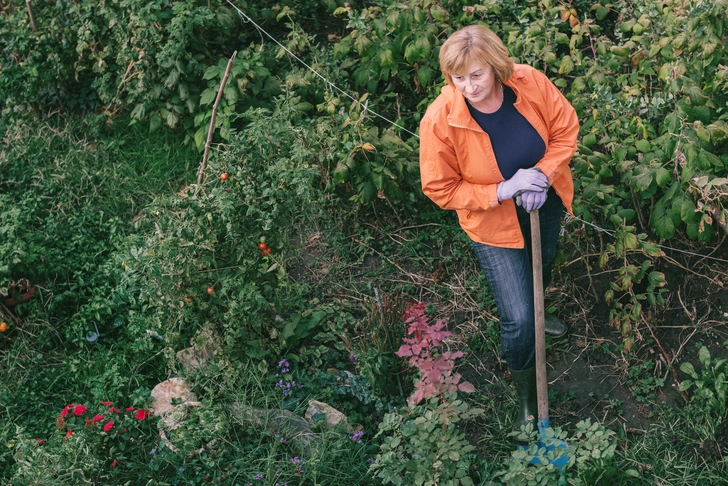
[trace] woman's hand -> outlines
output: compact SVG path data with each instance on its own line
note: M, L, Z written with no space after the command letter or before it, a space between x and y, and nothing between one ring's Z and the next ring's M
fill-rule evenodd
M498 200L501 201L515 197L526 191L541 192L545 193L548 186L548 178L538 168L530 168L528 169L520 169L508 180L504 181L499 184L497 192Z
M543 206L547 199L547 191L545 190L540 192L532 191L526 191L522 193L516 197L516 204L521 206L528 212L539 209Z

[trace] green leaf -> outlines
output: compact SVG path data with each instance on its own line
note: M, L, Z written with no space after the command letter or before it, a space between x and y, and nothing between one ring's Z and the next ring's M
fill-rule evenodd
M627 222L631 222L630 221L635 218L636 214L637 214L635 210L631 209L620 209L616 212L619 217L619 218Z
M287 339L294 336L297 327L301 319L301 314L296 314L291 316L290 320L286 324L283 329L281 334L284 339Z
M650 142L646 140L639 140L635 142L635 147L641 152L645 153L650 152L652 147L651 146Z
M202 148L204 143L205 143L206 132L209 129L203 126L196 131L194 138L195 143L197 148L200 149Z
M418 80L422 86L426 86L430 84L432 80L433 74L433 70L428 66L421 66L417 71Z
M349 169L344 160L338 162L333 174L335 183L342 183L346 181L348 177Z
M717 156L705 150L701 149L698 155L698 160L701 168L705 170L710 170L714 167L722 167L723 163L721 159Z
M571 57L567 55L562 58L559 68L559 74L563 75L571 73L574 67L574 62Z
M653 271L648 274L648 280L650 284L656 287L663 287L666 283L665 276L663 272Z
M206 80L212 79L218 77L220 73L220 68L216 65L212 65L207 68L203 76L203 79Z
M419 50L414 42L410 42L406 47L404 52L404 56L407 61L411 63L416 62L421 60L422 54L420 50Z
M166 119L166 123L170 128L174 128L178 122L179 121L179 117L178 116L174 111L170 110L167 114Z
M200 105L202 106L207 105L211 103L215 100L217 93L216 89L210 88L206 88L202 93L200 97Z
M658 236L662 238L668 239L674 236L675 228L674 222L670 216L667 212L663 212L656 217L653 216L653 225ZM657 214L657 211L654 213Z
M711 358L710 353L707 347L706 346L702 346L699 351L698 356L699 360L703 366L708 367L709 367Z
M388 68L396 67L396 63L394 53L391 49L387 48L379 52L379 63L381 67L390 67Z
M376 195L377 190L375 186L372 182L364 182L359 191L360 196L363 204L369 204L373 200Z
M589 147L595 145L597 141L596 136L594 133L588 133L583 137L582 142L584 146Z
M681 364L679 369L683 372L695 379L698 379L698 375L695 370L692 364L688 362L685 362Z
M698 137L705 142L711 143L710 142L711 138L711 134L710 132L704 125L700 124L696 129Z
M710 109L706 106L696 106L692 108L692 115L695 119L700 121L704 124L710 124L711 120L711 113Z
M684 198L682 204L680 208L680 215L682 222L689 223L695 220L697 208L692 200L688 198Z
M671 182L672 178L671 172L664 168L665 167L661 167L657 169L655 175L655 179L659 187L664 187Z
M631 183L632 187L636 190L642 192L648 191L654 180L652 171L645 170L631 179Z
M162 121L160 117L157 113L153 113L150 117L150 133L154 132L160 128L162 124Z
M447 21L449 16L447 11L439 5L436 4L431 7L430 11L430 15L431 15L433 19L438 21L443 22Z
M145 115L145 111L146 111L144 103L140 103L136 105L131 114L131 118L138 120L141 120Z

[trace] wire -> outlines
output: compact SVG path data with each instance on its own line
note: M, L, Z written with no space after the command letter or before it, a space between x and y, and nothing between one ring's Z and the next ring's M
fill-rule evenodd
M295 59L327 84L327 85L351 100L358 103L358 100L325 77L296 55L270 34L266 31L251 18L247 15L230 0L226 0L238 13L244 21L251 23L260 33L264 34L287 53L287 54ZM363 106L364 112L368 111L373 115L385 121L419 139L419 135L402 126L380 114L372 110L368 106L368 99ZM662 245L656 244L657 247L664 249L725 263L728 263L728 260L718 258ZM566 224L573 220L577 220L585 224L590 226L598 231L614 237L614 231L609 230L577 217L566 213Z
M232 6L244 20L254 25L258 31L264 34L274 42L288 54L295 59L334 89L354 102L359 101L342 89L337 86L297 56L266 31L241 10L233 4L231 0L225 1ZM377 117L402 130L419 139L417 134L376 112L368 108L368 103L364 104L364 112L368 111Z
M675 248L658 244L654 245L664 250L668 250L702 258L716 261L724 263L728 263L728 260L701 254L685 250ZM610 236L614 237L614 231L608 230L575 216L571 216L570 214L565 212L566 216L566 225L573 220L577 220L585 224L590 226L600 232L608 234Z

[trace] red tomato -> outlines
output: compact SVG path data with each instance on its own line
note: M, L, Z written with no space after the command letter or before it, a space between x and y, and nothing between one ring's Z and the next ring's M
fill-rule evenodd
M208 294L212 295L215 291L213 287L208 287L207 292Z
M258 245L260 250L265 250L267 248L267 244L264 242L262 242Z
M223 182L224 181L228 180L228 174L226 173L222 173L220 176L220 178Z

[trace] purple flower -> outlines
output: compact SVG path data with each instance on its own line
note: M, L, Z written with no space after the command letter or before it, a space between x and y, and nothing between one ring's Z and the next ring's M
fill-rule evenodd
M359 430L349 437L352 441L357 443L358 444L362 444L362 442L361 438L364 434L363 430Z
M254 480L259 481L261 481L263 478L264 477L262 473L257 473L254 478Z
M356 363L356 358L353 354L349 356L349 361L352 363Z
M291 370L289 369L290 365L289 363L286 359L282 359L284 360L279 361L277 367L281 368L281 372L286 373L287 373Z

